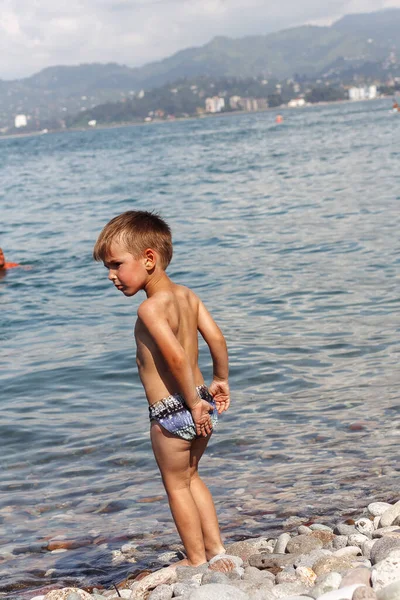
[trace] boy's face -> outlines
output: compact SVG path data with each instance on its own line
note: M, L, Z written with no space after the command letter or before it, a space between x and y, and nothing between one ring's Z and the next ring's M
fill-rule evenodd
M145 287L148 275L145 265L145 258L134 258L121 243L115 242L111 245L109 253L104 261L104 266L109 270L108 279L113 282L114 286L126 296L132 296Z
M5 264L5 259L4 254L1 248L0 249L0 268L3 268Z

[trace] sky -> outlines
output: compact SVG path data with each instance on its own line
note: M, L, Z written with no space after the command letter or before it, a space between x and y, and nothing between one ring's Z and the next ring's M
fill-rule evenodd
M0 0L0 79L10 80L29 76L48 66L61 65L72 65L95 62L115 62L133 67L164 58L182 49L205 44L218 35L238 38L250 35L257 35L307 23L328 25L345 14L379 10L390 7L400 7L400 0L267 0L70 0L62 3L55 0Z

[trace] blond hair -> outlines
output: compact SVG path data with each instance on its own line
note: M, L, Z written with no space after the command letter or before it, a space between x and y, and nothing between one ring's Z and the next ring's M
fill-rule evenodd
M150 248L154 250L159 254L162 268L166 269L172 258L173 253L171 231L167 223L157 214L153 212L132 210L123 213L115 217L106 224L99 236L94 247L93 254L93 258L98 261L104 261L109 253L112 243L117 242L123 244L128 252L129 252L136 258L142 256L146 249Z

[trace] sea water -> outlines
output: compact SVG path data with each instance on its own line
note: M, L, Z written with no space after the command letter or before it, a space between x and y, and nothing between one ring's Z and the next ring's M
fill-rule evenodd
M180 547L150 446L147 404L136 372L133 330L137 307L143 297L126 298L112 287L103 266L92 261L91 252L99 231L112 216L129 209L157 210L173 229L174 258L167 272L176 282L190 286L204 301L226 336L230 352L232 407L222 417L203 460L203 474L212 491L226 542L268 534L317 518L328 521L353 512L370 501L398 498L399 417L400 117L390 112L390 100L372 102L337 104L283 112L283 124L275 124L275 111L102 130L78 131L0 140L0 243L8 260L23 264L0 280L0 407L1 482L0 487L0 598L31 597L27 591L48 584L108 585L144 568L160 567L159 554ZM203 343L199 358L207 382L211 379L210 359ZM119 549L127 542L136 546L131 563L120 558ZM48 550L67 540L71 547L64 552Z

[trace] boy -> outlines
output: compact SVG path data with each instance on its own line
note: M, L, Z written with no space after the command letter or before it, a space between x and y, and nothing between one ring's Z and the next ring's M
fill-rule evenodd
M198 474L198 464L206 448L218 415L229 408L228 361L226 342L220 330L198 297L189 288L171 282L165 271L172 257L172 242L170 228L157 214L144 211L128 211L112 219L103 229L95 245L93 253L95 260L102 261L109 272L108 277L125 296L132 296L142 289L147 297L138 308L135 332L138 371L149 404L151 443L167 494L173 518L186 551L187 558L178 564L197 566L224 552L214 505L210 492ZM213 381L207 390L198 365L198 330L207 343L213 360Z

